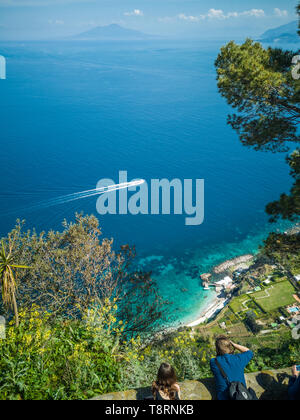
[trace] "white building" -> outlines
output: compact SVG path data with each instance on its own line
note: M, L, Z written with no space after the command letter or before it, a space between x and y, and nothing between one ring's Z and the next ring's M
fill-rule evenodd
M225 278L220 281L215 283L216 286L222 286L226 288L232 285L233 281L233 279L228 276L225 277Z

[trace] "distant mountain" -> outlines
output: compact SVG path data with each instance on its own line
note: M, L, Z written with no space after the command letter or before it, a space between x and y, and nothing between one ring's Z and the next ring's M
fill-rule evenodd
M298 33L297 34L298 28L298 21L294 21L287 24L267 31L260 37L259 41L264 42L281 42L296 43L300 41Z
M102 26L96 27L90 30L84 32L78 35L72 36L71 39L78 40L140 40L153 39L158 37L152 35L148 35L136 30L128 29L116 24L110 24L112 25Z

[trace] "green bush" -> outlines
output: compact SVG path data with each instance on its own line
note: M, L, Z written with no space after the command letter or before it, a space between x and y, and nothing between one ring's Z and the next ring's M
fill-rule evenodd
M113 349L116 338L109 330L104 328L104 322L97 328L91 327L90 322L57 322L53 324L48 322L48 314L41 314L36 308L32 312L20 312L20 327L16 328L12 323L8 328L6 340L0 340L0 367L1 371L0 388L0 399L84 399L96 394L109 392L117 389L120 379L120 370Z

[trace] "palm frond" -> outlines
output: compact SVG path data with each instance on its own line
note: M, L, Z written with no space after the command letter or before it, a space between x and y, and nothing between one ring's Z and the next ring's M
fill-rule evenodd
M26 269L30 269L33 267L19 265L11 264L10 267L15 268Z
M2 250L4 257L5 255L5 251L4 242L2 239L1 243L2 241Z

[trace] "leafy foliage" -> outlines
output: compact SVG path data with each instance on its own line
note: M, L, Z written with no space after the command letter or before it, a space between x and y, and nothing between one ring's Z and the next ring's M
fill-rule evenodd
M291 168L291 174L295 181L291 190L290 195L282 194L279 200L269 204L266 209L272 223L280 217L290 220L297 220L300 214L300 185L299 148L294 148L300 141L299 131L300 113L300 82L292 77L292 62L295 52L291 51L284 51L278 48L264 48L260 43L247 39L245 43L239 45L232 41L222 48L215 64L217 69L218 88L221 94L233 108L237 109L238 113L228 116L228 122L238 134L241 141L245 146L252 147L256 150L279 152L285 152L293 147L294 153L286 159ZM300 18L300 8L298 4L297 10Z
M290 51L285 52L279 49L265 48L259 43L249 39L241 46L232 41L223 48L216 61L218 80L218 85L221 95L226 98L228 103L239 111L240 115L229 116L228 122L238 133L243 144L253 147L257 150L283 151L287 149L286 142L300 142L297 132L297 125L300 120L299 94L299 82L293 79L291 73L292 60L294 53Z
M267 205L266 210L269 215L271 215L271 222L275 222L279 217L293 221L297 221L297 220L300 215L300 149L297 149L291 156L287 157L287 161L291 169L291 176L294 178L295 182L291 190L290 195L282 194L279 200L271 203Z
M126 340L122 339L123 322L116 319L117 306L107 301L105 306L89 310L80 321L51 321L51 315L34 306L30 311L20 311L20 327L16 328L12 322L8 328L6 340L0 340L0 399L86 399L98 394L140 386L149 385L154 378L161 361L170 361L176 368L180 379L197 378L210 375L208 360L212 353L209 343L199 337L193 338L188 331L168 334L147 343L143 342L139 336Z
M169 332L157 337L152 337L152 341L146 342L139 337L124 340L122 336L123 322L116 319L117 307L115 303L107 301L105 305L100 308L96 306L85 313L81 321L58 319L54 321L49 313L34 305L30 310L20 311L20 325L17 329L12 321L7 329L7 336L5 340L0 340L0 399L51 400L87 399L99 394L146 386L151 384L161 363L167 361L175 367L179 380L198 379L211 376L209 365L210 358L215 356L214 339L203 339L200 332L185 329L181 331ZM257 350L251 343L244 343L255 350L255 357L248 367L246 371L285 367L296 363L300 358L300 347L298 342L287 337L280 341L277 337L273 347L259 345Z
M253 314L249 313L246 315L245 322L246 326L255 334L259 333L261 331L262 327L256 322L255 317Z
M120 371L116 361L115 348L116 336L110 333L113 323L109 317L99 317L96 326L90 315L81 323L70 321L49 323L50 314L41 312L39 307L33 307L31 311L20 311L20 328L10 325L7 331L7 338L0 341L0 367L1 371L0 386L0 399L7 399L84 399L97 393L108 392L117 388L120 376Z
M14 263L13 246L14 242L9 241L9 251L7 254L5 248L3 241L2 242L2 248L0 251L0 281L2 285L2 299L5 306L9 308L13 308L15 316L16 324L18 327L19 323L19 319L17 303L16 298L17 289L17 285L14 272L17 269L28 269L29 267L18 265Z
M68 319L80 319L82 314L86 311L96 302L101 306L105 299L116 300L118 307L118 318L123 320L125 328L124 334L151 333L155 330L162 327L164 318L162 311L166 303L160 297L157 291L157 287L150 274L136 271L132 267L135 251L127 245L122 247L121 251L117 253L113 250L113 241L108 239L102 239L98 219L93 216L76 215L76 223L63 223L64 228L62 232L51 232L38 234L34 231L22 232L23 223L19 222L15 228L4 241L8 243L14 238L14 246L16 259L30 265L31 270L16 273L19 286L17 295L19 303L22 308L30 308L33 302L46 311L50 312L53 318L58 316Z
M299 258L300 254L300 233L291 234L271 233L264 243L264 247L262 248L262 252L269 257L272 261L277 262L284 266L290 266L294 259Z
M297 6L297 12L299 17L298 22L298 26L299 28L298 33L300 37L300 1L299 4Z
M255 352L255 357L250 363L246 370L253 372L262 370L273 369L279 369L284 367L291 366L298 363L300 359L300 348L299 341L284 337L281 340L279 336L275 347L268 347L260 346Z

